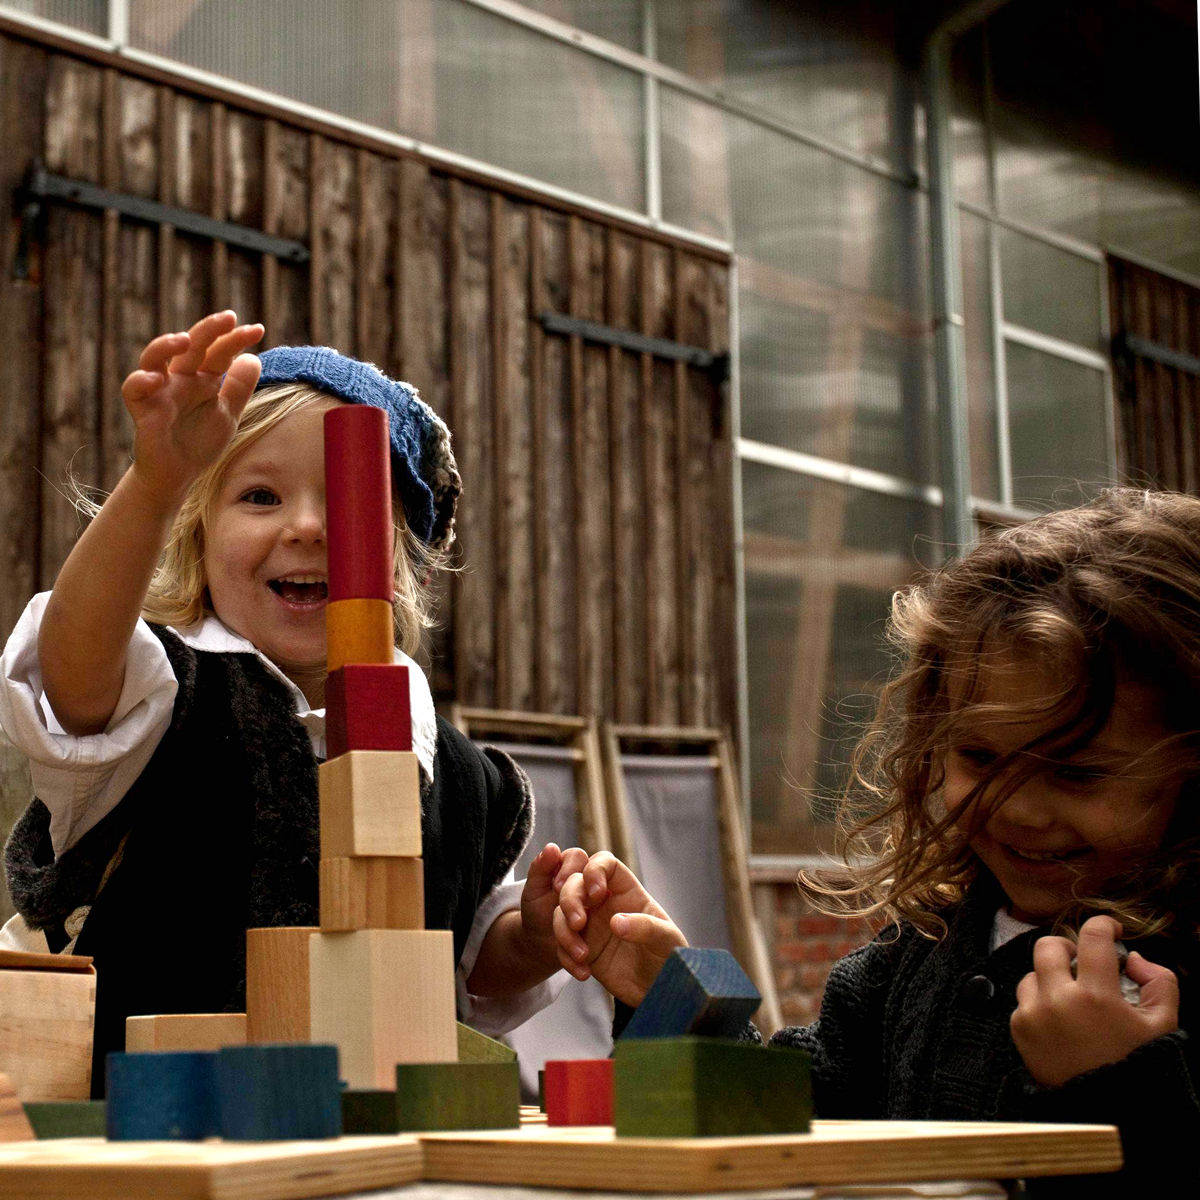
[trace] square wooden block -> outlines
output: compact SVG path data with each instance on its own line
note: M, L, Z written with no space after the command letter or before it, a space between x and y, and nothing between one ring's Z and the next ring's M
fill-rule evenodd
M276 927L247 929L247 1040L251 1043L307 1043L310 1039L309 994L310 936L317 931L317 927Z
M412 737L409 668L402 664L349 664L328 674L325 693L327 758L332 759L353 750L412 750Z
M0 1064L21 1101L85 1099L91 1095L91 1073L96 987L96 973L88 957L0 951Z
M325 858L368 856L421 857L420 777L417 756L411 751L352 751L319 765L321 856Z
M247 1040L247 1014L222 1014L174 1014L131 1016L126 1019L126 1052L153 1051L197 1051L216 1050L226 1046L245 1044Z
M375 857L323 858L320 863L320 911L321 929L326 932L372 929L425 929L423 861L419 858Z
M338 1045L342 1077L353 1090L394 1087L396 1064L414 1062L453 1062L457 1058L453 933L441 930L366 930L354 932L313 934L310 940L310 1019L311 1041Z
M591 1060L551 1060L546 1062L544 1070L543 1097L548 1124L553 1126L610 1125L613 1121L613 1059L607 1058Z

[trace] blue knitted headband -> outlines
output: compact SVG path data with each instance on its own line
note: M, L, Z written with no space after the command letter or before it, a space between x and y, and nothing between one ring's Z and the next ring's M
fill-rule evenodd
M447 427L409 384L388 378L372 365L347 357L328 347L297 346L274 348L259 354L262 367L258 388L301 381L345 401L375 406L388 413L393 480L400 496L408 526L419 539L434 549L447 549L454 540L455 509L461 486Z

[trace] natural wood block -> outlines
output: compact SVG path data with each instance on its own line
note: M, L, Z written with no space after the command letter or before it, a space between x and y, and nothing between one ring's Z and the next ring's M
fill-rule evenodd
M761 1003L760 993L733 956L727 950L681 946L672 951L621 1035L621 1041L643 1038L680 1037L690 1035L736 1039Z
M352 1089L385 1088L394 1084L396 1063L455 1061L456 1049L453 934L442 930L365 930L355 932L314 934L310 940L310 987L311 1041L338 1045L342 1077Z
M395 588L392 565L394 536L391 500L389 419L385 410L365 404L341 404L323 415L328 559L328 594L330 601L373 596L390 602Z
M39 1140L86 1137L104 1137L106 1132L105 1115L105 1101L101 1100L27 1102L23 1107L35 1135Z
M613 1124L613 1058L588 1060L548 1060L545 1065L543 1082L544 1106L549 1126L609 1125Z
M1119 1134L1113 1126L994 1122L814 1120L810 1133L746 1138L625 1138L604 1127L566 1129L530 1126L517 1130L421 1134L427 1180L575 1189L583 1191L649 1193L748 1193L803 1186L840 1185L907 1181L1020 1178L1116 1171L1122 1162Z
M321 856L325 858L368 856L421 857L420 773L416 754L410 751L352 751L319 765Z
M15 1088L6 1074L0 1073L0 1142L31 1140L35 1135L25 1110L18 1098Z
M520 1089L518 1064L514 1062L461 1063L457 1062L398 1064L395 1069L398 1128L400 1132L418 1132L442 1130L519 1128Z
M252 1043L295 1043L310 1041L309 986L309 937L317 931L316 927L276 927L247 929L247 1042Z
M106 1131L109 1141L198 1140L217 1135L219 1130L216 1052L193 1052L109 1053L106 1062Z
M808 1131L812 1110L809 1055L803 1050L770 1048L700 1037L619 1040L614 1051L614 1125L620 1137L702 1137L797 1133ZM550 1075L548 1063L547 1088L549 1100Z
M512 1048L473 1029L463 1023L456 1023L457 1043L458 1048L457 1061L461 1063L472 1062L517 1062L517 1053Z
M408 751L412 750L411 706L409 668L404 664L349 663L329 673L325 688L327 758L332 759L351 750L389 750Z
M320 863L320 916L322 932L372 929L425 929L423 863L420 858L384 857L324 857Z
M393 661L394 643L393 609L391 602L380 599L345 599L328 602L326 606L327 658L327 671L335 671L350 663L380 663L389 664Z
M195 1051L216 1050L224 1046L243 1044L247 1041L247 1014L222 1014L166 1014L128 1017L126 1021L126 1052L158 1051Z
M216 1075L221 1137L234 1141L271 1141L338 1137L342 1130L341 1102L337 1048L331 1045L247 1045L226 1047L217 1054Z
M96 977L90 958L0 951L0 1064L21 1100L85 1099L90 1096Z

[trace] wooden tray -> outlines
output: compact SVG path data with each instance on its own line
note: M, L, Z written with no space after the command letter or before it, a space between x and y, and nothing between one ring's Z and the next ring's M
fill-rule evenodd
M420 1135L425 1149L424 1179L431 1180L638 1192L705 1192L811 1185L959 1179L994 1179L1114 1171L1123 1165L1118 1132L1110 1126L991 1123L814 1121L811 1134L729 1138L677 1139L616 1138L612 1127L568 1128L527 1126L518 1130Z
M330 1196L414 1182L421 1176L422 1152L416 1137L349 1137L325 1141L258 1143L112 1142L88 1138L20 1142L0 1144L0 1197L24 1200L230 1200L300 1200L307 1197Z

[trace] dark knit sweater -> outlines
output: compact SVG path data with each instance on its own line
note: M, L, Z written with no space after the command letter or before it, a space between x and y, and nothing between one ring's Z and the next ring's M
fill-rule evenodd
M1200 1029L1194 975L1200 955L1169 940L1153 939L1135 945L1148 959L1177 971L1181 989L1180 1030L1145 1044L1122 1061L1078 1076L1057 1089L1037 1086L1025 1068L1009 1031L1017 984L1032 968L1032 945L1047 929L1028 932L988 952L994 916L1005 897L989 874L949 916L949 933L937 943L908 926L893 928L836 964L829 977L818 1022L806 1027L781 1029L771 1044L805 1048L813 1057L814 1109L823 1118L1027 1121L1114 1124L1120 1129L1126 1166L1120 1174L1028 1182L1032 1192L1055 1196L1162 1195L1147 1185L1183 1179L1200 1180L1200 1107L1196 1087L1200 1074L1197 1044L1187 1031Z
M48 809L36 798L20 819L6 848L6 869L15 906L32 928L45 930L52 950L66 945L63 921L80 906L91 905L74 950L94 957L98 977L93 1092L102 1095L105 1053L123 1048L126 1016L151 1013L245 1011L245 929L318 924L319 813L315 756L288 689L252 653L197 653L164 628L152 627L162 641L179 685L170 726L145 769L117 807L56 860L50 842ZM533 801L525 774L501 752L481 751L439 717L433 782L421 790L426 926L453 930L457 964L480 904L513 865L532 831Z

